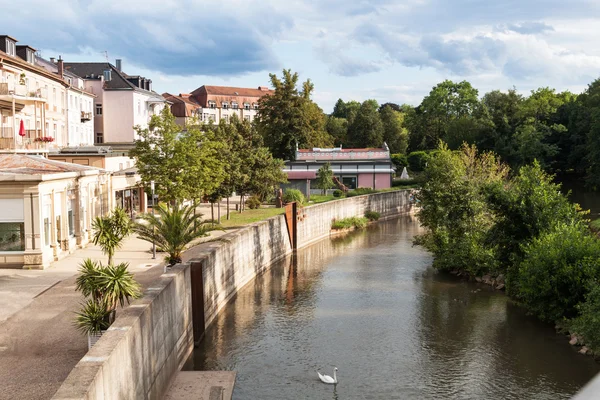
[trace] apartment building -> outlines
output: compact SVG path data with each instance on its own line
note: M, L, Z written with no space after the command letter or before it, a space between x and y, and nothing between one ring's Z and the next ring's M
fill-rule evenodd
M273 92L268 87L260 86L256 89L248 88L203 85L189 94L182 93L176 96L168 93L164 93L163 97L172 103L171 110L180 125L185 126L192 121L199 121L205 123L217 123L221 120L229 121L235 114L239 119L251 122L256 116L259 108L258 103L260 98Z
M151 116L159 113L168 104L167 100L152 90L152 80L136 75L129 75L122 71L122 60L116 60L116 65L106 62L76 63L64 63L64 70L82 78L85 91L91 93L95 96L93 105L94 143L109 145L113 147L131 147L138 137L133 126L147 127Z
M67 146L66 107L67 92L69 85L59 75L50 72L36 64L36 49L27 45L17 45L17 39L7 35L0 35L0 150L19 150L35 152L44 151L48 148Z

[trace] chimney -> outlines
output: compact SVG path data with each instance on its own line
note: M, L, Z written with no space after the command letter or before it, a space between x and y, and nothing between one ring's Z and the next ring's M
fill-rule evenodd
M120 72L122 72L122 59L116 59L116 69Z
M59 54L58 63L57 61L58 70L58 74L61 79L65 78L64 77L64 64L62 59L60 55Z
M50 57L50 62L55 64L56 62L56 58L54 57Z

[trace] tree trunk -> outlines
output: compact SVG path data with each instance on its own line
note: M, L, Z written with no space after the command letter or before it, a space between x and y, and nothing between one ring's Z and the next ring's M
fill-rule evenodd
M230 200L228 195L227 200L227 220L230 220L230 202L229 204Z

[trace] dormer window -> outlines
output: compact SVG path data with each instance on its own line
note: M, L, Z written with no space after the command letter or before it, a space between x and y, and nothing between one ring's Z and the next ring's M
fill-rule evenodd
M9 38L5 38L6 42L6 53L11 56L16 56L16 42Z
M253 106L254 110L258 110L259 108L259 107L258 103L254 103Z
M216 102L214 101L208 101L208 104L209 108L216 108Z
M232 109L238 109L239 107L238 108L238 104L237 102L233 102L231 103Z
M222 108L224 109L228 109L229 107L229 106L228 102L222 102Z
M246 110L250 110L250 103L244 103L244 109Z

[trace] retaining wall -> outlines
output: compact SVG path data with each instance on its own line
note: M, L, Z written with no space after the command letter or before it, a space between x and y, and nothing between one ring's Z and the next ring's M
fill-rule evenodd
M76 366L52 399L58 400L91 399L159 399L163 397L172 378L189 356L193 349L190 264L201 263L203 278L205 326L209 325L231 298L244 286L268 268L275 261L292 253L284 214L248 226L221 237L217 240L188 250L185 255L191 258L190 263L176 266L168 273L162 275L157 283L145 291L145 296L120 313L111 327ZM332 220L355 216L362 216L368 210L380 212L382 219L410 213L409 190L374 194L338 200L300 209L298 225L298 247L304 247L329 235Z

